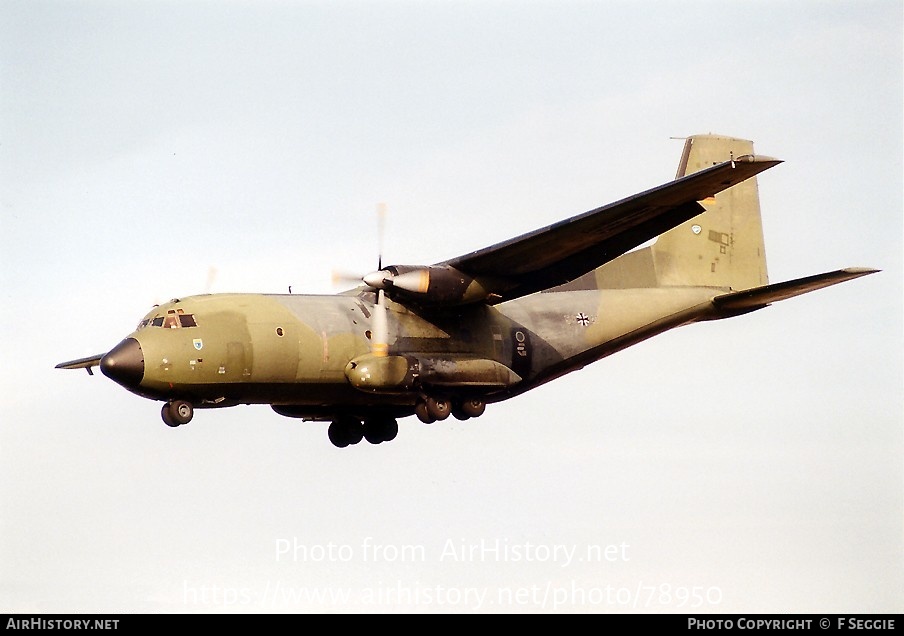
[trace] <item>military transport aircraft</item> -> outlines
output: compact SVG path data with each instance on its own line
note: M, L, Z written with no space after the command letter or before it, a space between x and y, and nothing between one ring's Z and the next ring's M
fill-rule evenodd
M279 415L329 422L328 437L335 446L390 441L398 434L398 419L413 415L427 424L452 416L463 419L481 416L487 404L503 401L646 339L682 325L746 314L781 300L879 271L865 268L849 268L775 284L768 284L756 175L782 162L754 154L751 141L714 135L687 137L675 181L497 244L432 265L391 265L364 276L359 287L336 295L207 294L175 299L153 308L130 334L109 352L56 365L65 369L98 367L108 377L139 396L164 402L161 419L172 428L189 423L196 408L214 408L245 404L269 404Z

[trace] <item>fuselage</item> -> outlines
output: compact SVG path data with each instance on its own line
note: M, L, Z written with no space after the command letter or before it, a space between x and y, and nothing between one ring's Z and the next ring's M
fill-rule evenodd
M141 320L137 329L104 358L103 372L133 392L153 400L187 400L199 408L258 403L272 404L278 412L314 419L329 419L341 413L361 416L377 411L397 417L412 414L418 397L429 393L477 397L486 403L506 399L667 329L708 316L714 289L696 287L581 291L540 293L497 305L464 305L454 312L417 310L392 302L387 302L389 354L406 356L416 366L415 381L393 390L363 391L350 384L347 372L350 362L372 351L376 294L372 292L326 296L296 295L225 294L190 296L157 306Z

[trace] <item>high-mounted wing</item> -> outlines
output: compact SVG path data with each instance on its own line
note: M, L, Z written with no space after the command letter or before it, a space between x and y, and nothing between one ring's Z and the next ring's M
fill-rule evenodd
M644 192L498 244L448 261L444 263L475 278L502 277L508 288L495 291L502 300L508 300L566 283L614 259L628 251L698 215L705 210L699 202L782 162L770 157L747 155L692 174Z
M106 354L98 354L96 355L60 363L56 365L55 368L60 369L78 369L82 368L86 369L89 375L93 375L92 367L100 366L100 360Z
M427 267L407 266L392 266L370 274L364 280L370 286L387 290L391 297L403 303L407 300L424 305L450 305L481 301L493 304L513 299L569 282L702 213L705 209L699 202L780 163L778 159L762 156L744 155L699 171L638 194L483 249Z

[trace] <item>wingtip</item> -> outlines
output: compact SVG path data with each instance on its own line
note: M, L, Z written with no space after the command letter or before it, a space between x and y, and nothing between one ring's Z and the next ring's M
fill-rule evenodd
M852 275L861 276L877 273L881 272L883 270L879 269L866 267L850 267L843 270L843 271Z
M777 165L784 162L784 160L769 156L751 154L753 155L743 155L734 159L735 162L742 163L751 163Z

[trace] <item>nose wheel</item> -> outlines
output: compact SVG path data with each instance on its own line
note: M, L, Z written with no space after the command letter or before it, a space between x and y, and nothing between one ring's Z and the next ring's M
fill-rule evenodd
M186 424L191 421L193 414L193 407L191 403L181 400L174 400L163 405L161 412L161 417L166 425L172 427L177 427Z

